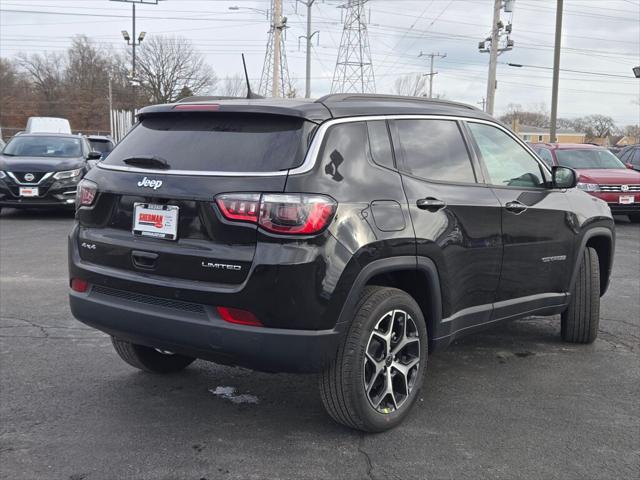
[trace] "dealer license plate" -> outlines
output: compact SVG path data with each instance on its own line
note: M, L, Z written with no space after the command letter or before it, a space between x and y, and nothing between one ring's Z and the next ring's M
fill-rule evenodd
M24 197L37 197L39 194L39 188L37 187L34 188L30 187L20 187L19 190L19 196Z
M162 205L142 203L134 203L134 210L133 235L146 236L160 238L170 240L177 240L178 214L179 207L170 205Z
M634 202L634 196L632 195L621 195L619 198L619 204L633 204Z

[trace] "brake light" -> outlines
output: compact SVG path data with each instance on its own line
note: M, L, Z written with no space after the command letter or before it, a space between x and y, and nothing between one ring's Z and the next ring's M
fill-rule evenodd
M77 189L76 198L76 207L83 206L90 206L95 199L97 192L98 187L96 183L83 179L78 185Z
M81 293L85 293L88 289L89 285L87 281L77 278L73 278L70 282L70 286L73 291Z
M245 310L235 308L221 307L217 307L217 311L223 320L230 323L253 326L262 326L262 324L253 313Z
M226 219L240 221L246 221L256 223L258 219L259 214L260 198L260 194L224 194L216 197L217 204Z
M337 203L330 197L323 195L293 194L251 194L233 193L216 196L216 202L223 216L228 220L255 223L265 230L273 233L286 234L309 235L319 233L330 223L336 211Z
M179 111L218 111L221 105L218 104L177 104L172 110Z

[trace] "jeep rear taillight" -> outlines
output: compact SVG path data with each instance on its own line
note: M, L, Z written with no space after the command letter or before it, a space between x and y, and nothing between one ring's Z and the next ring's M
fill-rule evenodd
M98 187L95 183L85 179L83 179L78 185L77 189L76 198L76 208L82 206L90 206L95 199L97 192Z
M260 194L224 194L216 196L216 202L224 217L230 220L257 223L259 215L260 199Z
M225 218L229 220L255 223L268 232L281 234L310 235L321 232L331 221L336 211L337 203L330 197L324 195L296 194L277 194L233 193L216 196L216 204Z

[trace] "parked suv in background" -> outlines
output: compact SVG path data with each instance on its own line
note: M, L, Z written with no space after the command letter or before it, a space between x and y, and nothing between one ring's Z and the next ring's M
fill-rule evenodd
M69 237L70 305L76 318L111 335L115 349L125 362L148 372L177 372L198 358L274 372L321 372L320 388L325 408L336 421L363 431L381 431L399 424L413 405L422 386L428 355L460 336L504 320L533 315L561 315L563 340L587 344L597 337L600 297L608 287L614 244L614 224L607 204L575 189L575 172L563 167L547 168L513 133L479 110L462 104L405 97L330 95L317 100L216 100L155 106L142 109L137 125L81 183L75 224Z
M585 144L541 144L532 145L535 152L550 166L559 165L575 169L579 175L577 187L602 200L606 201L614 214L627 215L632 222L640 222L640 173L628 168L613 154L604 147Z
M635 170L640 172L640 144L628 146L619 151L617 155L620 159L627 167Z
M115 145L113 139L109 136L92 135L88 135L87 138L91 146L92 150L101 153L101 159L105 159L113 149Z
M85 138L80 135L47 133L28 134L22 133L14 136L0 153L0 210L4 207L22 208L39 207L69 207L74 208L77 185L89 168L87 164L88 159L99 158L99 153L93 152Z

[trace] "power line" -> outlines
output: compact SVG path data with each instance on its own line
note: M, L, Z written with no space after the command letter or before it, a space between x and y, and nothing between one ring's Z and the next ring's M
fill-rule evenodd
M560 69L560 71L575 73L594 75L600 76L630 79L635 78L629 75L627 76L605 73L603 72L597 72L577 70L567 69ZM502 64L520 68L524 67L540 69L549 70L553 70L552 67L539 66L522 64L499 62Z

